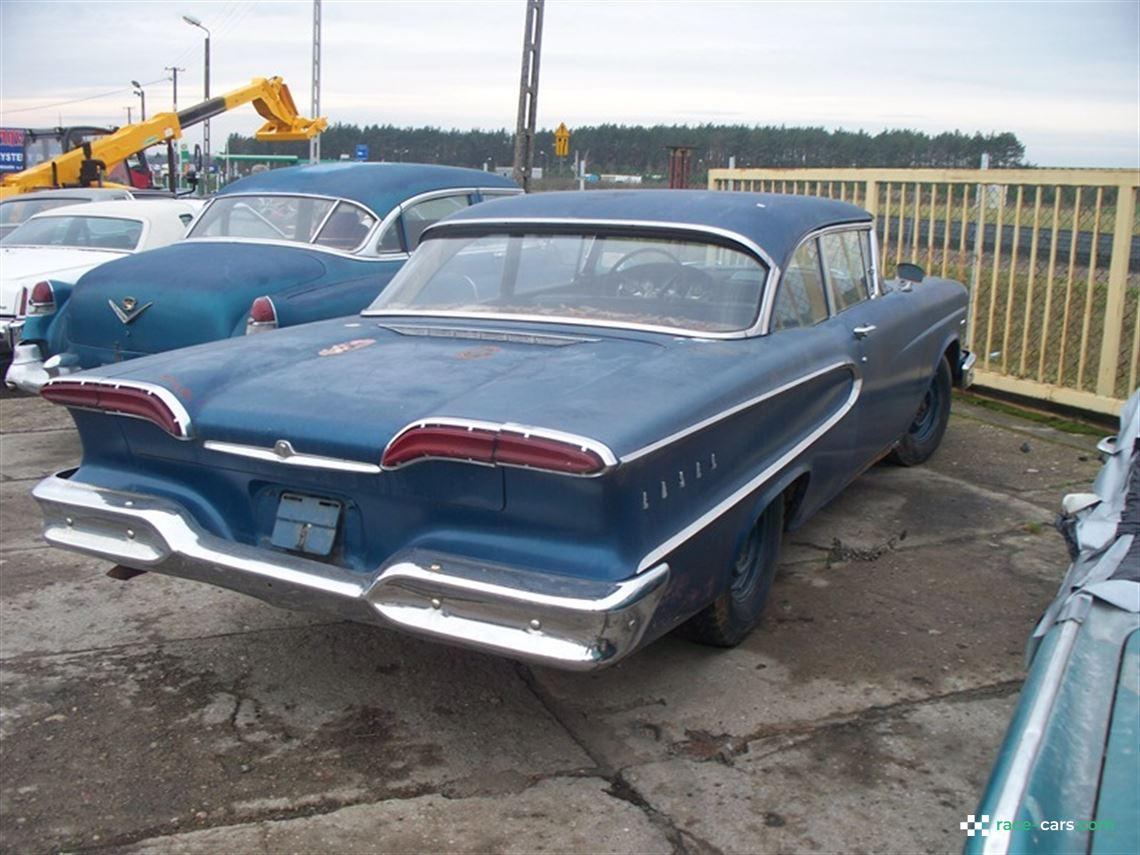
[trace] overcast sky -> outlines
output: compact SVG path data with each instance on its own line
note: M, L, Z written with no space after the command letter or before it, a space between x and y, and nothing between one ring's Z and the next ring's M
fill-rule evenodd
M742 0L546 0L538 108L538 126L678 123L808 125L878 132L886 128L1014 132L1027 147L1027 160L1042 166L1140 167L1140 0L1065 2L769 2ZM180 66L178 104L185 109L203 94L203 32L181 21L183 13L198 17L211 31L211 91L215 96L259 76L283 75L303 113L310 107L312 2L161 0L146 2L0 0L0 126L39 127L60 124L125 124L127 104L140 114L129 80L144 82L149 113L171 108L172 89L165 66ZM324 0L321 111L333 122L497 129L515 128L525 0ZM250 135L260 122L247 106L213 121L215 150L232 130ZM186 139L201 140L195 128Z

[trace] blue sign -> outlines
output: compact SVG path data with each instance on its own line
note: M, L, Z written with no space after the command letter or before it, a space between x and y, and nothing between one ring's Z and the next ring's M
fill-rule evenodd
M24 150L25 134L22 129L0 128L0 173L20 172L25 168L25 159Z
M355 148L355 157L357 161L367 161L369 156L369 146L366 144L357 144Z

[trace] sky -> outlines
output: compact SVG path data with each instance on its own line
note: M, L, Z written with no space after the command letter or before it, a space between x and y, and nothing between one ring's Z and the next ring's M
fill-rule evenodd
M741 0L546 0L538 93L538 127L616 124L720 124L812 126L870 132L906 128L932 133L1013 131L1026 146L1026 160L1040 166L1140 168L1140 0L1083 0L1079 2L832 2ZM311 108L312 0L151 0L147 2L0 0L0 127L41 127L62 124L125 125L129 104L137 121L140 105L129 81L144 83L148 112L171 109L172 87L166 66L179 66L179 107L202 100L204 72L203 32L182 21L183 14L197 17L211 32L211 93L215 96L255 78L282 75L303 115ZM526 3L520 0L326 0L322 4L321 112L333 123L497 129L516 126ZM214 119L211 134L216 152L230 131L251 135L260 122L250 106ZM200 130L189 129L185 140L200 141Z

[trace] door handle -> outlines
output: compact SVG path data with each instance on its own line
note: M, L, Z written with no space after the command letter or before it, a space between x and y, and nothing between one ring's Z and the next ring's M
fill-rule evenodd
M876 330L876 326L872 324L863 325L855 327L852 332L855 338L860 340L866 338L871 333Z

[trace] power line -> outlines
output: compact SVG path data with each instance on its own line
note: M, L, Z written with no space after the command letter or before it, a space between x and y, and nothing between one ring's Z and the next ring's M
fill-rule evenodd
M134 91L130 88L123 88L82 98L42 105L2 110L5 115L15 113L43 110L48 110L77 103L105 98ZM170 80L169 78L163 77L157 79L144 82L144 87Z

